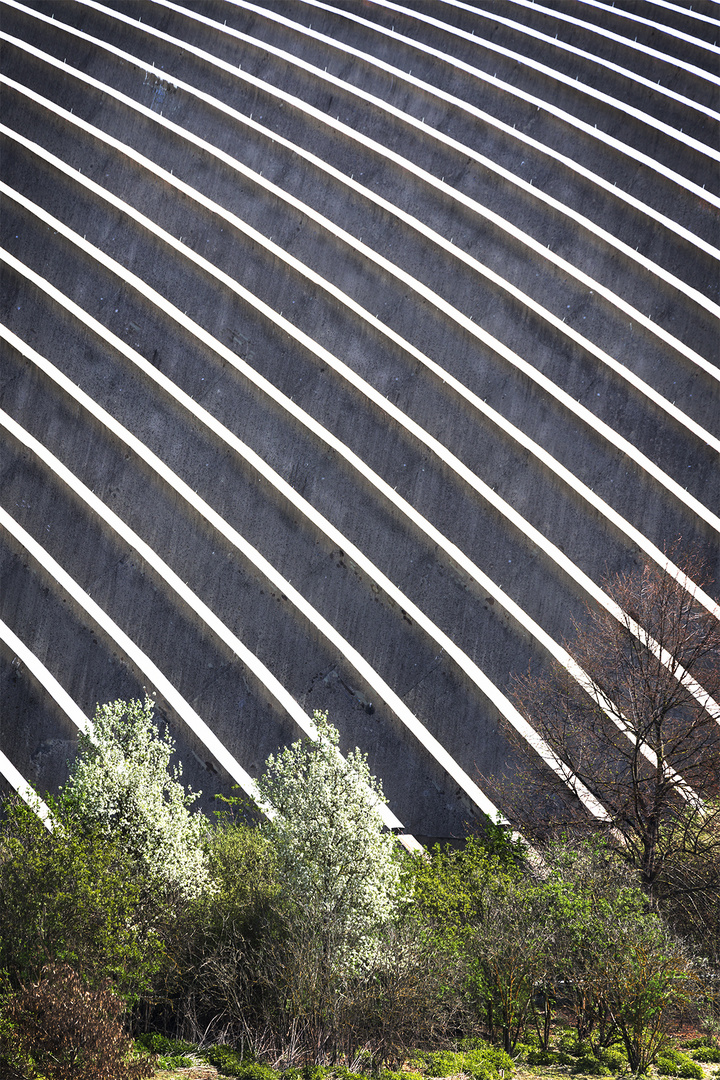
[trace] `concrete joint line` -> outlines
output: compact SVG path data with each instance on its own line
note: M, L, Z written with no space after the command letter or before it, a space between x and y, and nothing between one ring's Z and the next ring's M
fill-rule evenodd
M713 82L720 82L712 73L691 65L672 55L655 49L643 43L639 43L596 24L590 23L555 9L551 9L530 0L508 0L520 7L546 14L557 20L588 31L598 37L602 37L694 74ZM711 52L719 52L716 46L701 39L686 34L664 24L656 23L638 16L622 13L670 36ZM532 35L539 40L552 41L548 36L514 21L496 16L487 16L486 12L479 10L457 0L440 0L440 2L482 17L488 17ZM587 55L608 67L617 67L567 44L558 42L559 47L564 46L579 55ZM675 9L684 14L690 14L689 9ZM639 79L636 73L630 71L628 74ZM615 9L614 14L621 13L621 9ZM612 11L605 6L603 10Z
M206 747L211 754L245 793L249 795L264 812L273 812L259 798L254 780L250 777L152 661L132 640L43 548L39 543L0 506L0 528L4 528L80 607L103 633L107 635L128 658L132 664L157 690ZM28 448L37 453L34 445L36 441L0 409L0 423ZM76 485L70 483L71 489L80 494ZM39 452L41 459L47 461L46 456Z
M607 507L592 491L573 478L569 480L572 475L530 440L526 439L511 425L433 362L388 328L377 318L366 311L324 279L307 268L275 245L269 245L263 236L240 220L181 181L170 178L165 171L135 151L83 121L68 117L66 112L32 92L26 91L33 100L48 104L51 109L107 144L112 146L207 208L250 236L254 241L267 247L296 270L337 298L347 307L373 326L430 370L516 440L521 439L526 446L558 475L562 474L564 479L588 500L599 507ZM56 158L14 132L7 133L35 152L43 156L71 176L76 174ZM336 361L337 368L345 378L358 379L346 366ZM93 184L93 189L104 199L113 198ZM362 380L358 384L365 394L371 388ZM381 408L386 408L385 400L376 396ZM679 573L674 567L670 570L680 581ZM711 611L716 612L716 605L710 600ZM629 525L622 528L629 536L628 530L633 528ZM126 212L126 205L114 203ZM236 283L229 279L230 287L235 289ZM622 523L623 519L616 515L615 522ZM365 249L370 257L375 254L369 249ZM655 549L652 557L657 558L659 551ZM210 267L208 272L216 273L215 267ZM660 555L660 562L665 564L666 560ZM608 507L602 511L607 516ZM646 540L642 546L648 547ZM703 602L707 603L703 593Z
M558 38L557 31L553 37L515 21L454 0L440 0L453 7L470 12L477 17L491 20L493 24L500 24L558 49L591 61L600 68L607 68L631 81L650 88L688 107L714 118L720 118L716 112L666 87L661 87L638 73ZM625 38L557 11L551 14L556 18L632 47L648 56L684 70L704 80L720 84L720 80L704 69L691 65L670 54L662 53L642 44L637 45ZM438 20L432 20L414 11L378 0L380 6L393 10L402 10L419 21L430 22L449 33L508 56L516 61L541 70L542 66L518 54L503 50L473 31L464 31ZM380 33L387 35L387 29L318 0L301 0L308 6L325 10L352 21L361 22ZM247 6L274 20L297 26L299 31L305 32L306 28L258 6L246 4L241 0L229 0L237 5ZM581 83L578 87L582 92L603 99L607 97L591 87ZM571 78L546 68L567 85L579 83L579 77ZM608 102L624 110L630 108L617 99L607 98ZM707 48L707 43L694 39L695 43ZM667 127L669 133L675 133L675 129ZM524 7L535 7L525 2ZM519 4L523 0L512 0ZM537 6L542 11L549 10ZM326 35L317 35L320 39Z
M258 679L279 705L286 710L310 738L317 739L317 728L264 665L220 621L154 551L52 454L1 409L0 424L37 457L121 537L208 626ZM0 523L33 557L121 649L152 683L226 771L270 818L274 813L272 807L260 798L255 782L150 659L71 577L1 506ZM402 824L387 806L377 804L387 828L402 829Z
M619 7L608 8L606 4L601 3L596 0L580 0L589 7L593 7L604 12L611 12L617 16L645 25L652 29L658 30L713 51L718 51L718 47L712 44L675 30L663 24L647 19L632 12L627 11ZM689 8L683 8L658 0L646 0L644 1L668 8L689 17L691 16L714 24L714 20L692 11L692 4Z
M694 297L699 304L707 306L711 301L644 257L576 212L563 206L532 183L509 173L469 147L460 144L432 128L427 128L414 118L353 87L346 87L356 95L401 118L406 124L420 128L429 136L459 150L490 170L587 228L619 250L665 280L674 287ZM419 87L423 90L470 112L487 123L557 161L618 198L709 254L720 257L713 247L681 226L624 192L562 155L495 119L443 92L379 61L369 58L374 63ZM179 80L174 80L175 85L211 104L295 151L332 175L336 172L316 158L252 121L252 111L249 119ZM331 118L272 86L243 73L242 78L249 83L313 116L321 122L333 126ZM144 26L143 31L171 42L175 47L193 52L210 64L235 75L237 70L197 48ZM87 40L149 71L148 65L116 48L71 27L62 26L67 32ZM47 19L40 14L25 8L15 0L4 0L12 6L28 11L37 18ZM342 132L353 139L357 136L350 128ZM35 53L31 46L16 42L19 46ZM344 183L348 179L342 174L337 175ZM449 189L453 197L458 197L454 189ZM123 20L132 24L132 20L123 16Z
M276 97L285 96L296 108L301 108L324 124L334 127L343 135L358 142L410 172L423 182L442 191L446 195L455 200L460 202L474 213L490 222L499 229L507 233L522 244L528 247L545 260L554 264L565 273L591 288L610 303L645 327L648 331L668 344L714 377L720 379L720 371L693 350L677 339L614 293L541 244L506 220L444 183L444 178L440 181L435 177L406 159L343 124L334 122L332 118L288 95L282 95L276 88L267 86L249 76L243 76L253 84L261 86ZM380 100L337 79L332 81L365 100L402 119L405 123L419 128L436 140L446 143L461 152L474 158L485 167L500 174L505 173L483 156L449 138ZM446 240L430 230L421 222L406 215L362 186L353 182L353 178L340 175L341 182L359 191L378 205L382 205L389 212L405 221L459 258L468 258L452 245L452 240L449 246ZM714 314L720 315L720 308L696 291L692 290L695 299ZM651 272L657 273L676 288L676 279L658 267L650 265L645 268L651 268ZM488 278L492 273L475 260L475 270ZM288 145L297 153L298 149L272 133L266 132L274 140L284 145ZM540 306L526 297L521 297L529 306L539 310ZM505 282L499 286L512 294L514 289ZM641 261L643 265L649 262L635 252L635 261ZM510 174L512 182L519 186L523 186L523 182ZM538 196L538 190L529 182L526 187ZM175 9L167 0L152 0ZM293 58L288 54L282 54L288 62L294 62ZM439 97L439 91L428 86L429 91ZM196 17L204 22L213 22L202 15ZM689 295L688 287L680 285L681 291ZM580 335L567 329L567 333L576 335L578 339L583 340ZM332 174L336 171L325 167L325 171ZM373 60L364 54L360 54L364 59ZM178 44L178 39L168 38L174 43ZM186 85L178 82L177 85L187 89ZM619 242L612 244L620 250ZM588 223L597 234L597 228ZM196 50L207 59L208 55ZM272 16L280 21L286 21L279 17ZM309 161L311 155L303 154ZM93 0L81 0L91 4ZM568 214L566 208L562 208L562 212ZM454 103L463 104L452 98ZM241 0L232 0L237 4ZM628 253L633 249L627 248Z
M693 182L623 142L555 106L497 78L497 72L491 77L483 71L414 39L397 34L391 35L387 29L343 11L344 16L358 22L362 22L373 30L406 42L421 51L470 74L479 80L492 83L510 95L525 101L554 116L562 122L592 136L621 153L657 172L700 197L720 207L720 199L710 195ZM551 78L581 90L621 111L628 113L645 124L687 144L697 152L716 160L720 160L720 152L681 133L650 116L607 96L529 58L512 52L483 39L482 43L489 49L534 69ZM384 0L378 0L379 4L393 10L399 10L419 20L440 28L445 28L476 43L481 40L427 16ZM248 37L207 18L191 13L168 0L150 0L154 3L215 26L222 32L241 39ZM310 71L312 66L279 49L269 48L273 53ZM715 78L698 68L696 74L714 82ZM245 0L229 0L239 6L254 7ZM102 7L96 0L79 0L89 6ZM252 8L264 15L268 15L266 9ZM332 76L323 71L324 78L331 80ZM332 79L341 84L341 80Z
M268 318L327 363L450 466L533 542L543 550L596 601L621 620L623 615L601 590L537 530L528 523L440 444L334 357L246 291L195 254L184 251L178 242L121 201L98 188L98 192L117 208L138 220L163 240L215 274L221 282L231 288ZM260 379L248 365L232 355L232 363L264 391L338 452L411 520L485 588L491 591L512 617L529 631L567 668L568 655L532 620L461 552L346 447L264 379ZM97 249L85 243L88 252L165 310L179 322L179 312L162 297ZM218 342L183 315L182 320L193 334L217 350ZM42 211L41 217L60 228L70 241L79 246L79 236ZM339 545L346 550L349 542L340 536Z
M97 497L56 457L0 409L0 424L37 457L130 547L236 656L258 679L269 693L291 716L306 735L317 740L317 728L269 670L229 629L152 548ZM141 442L41 356L0 326L0 335L30 359L117 437L127 445L154 471L253 563L276 588L280 589L356 668L359 655L293 588L273 567ZM482 797L478 807L494 819L498 810L466 776L466 790ZM394 712L397 701L393 692L375 674L374 687ZM402 829L403 825L387 806L377 803L387 828ZM259 801L255 784L242 769L245 790L267 814L268 807ZM204 743L222 764L227 764L215 751L220 742L213 736L216 744ZM445 763L452 763L456 781L462 770L444 751ZM414 718L418 730L421 723Z
M450 466L514 525L544 551L597 601L617 618L622 618L622 613L608 601L606 595L557 548L481 481L444 447L351 371L328 351L318 345L267 306L199 256L183 248L177 241L126 204L93 184L93 188L114 206L137 220L162 240L211 273L284 331L339 373ZM232 357L232 364L333 448L393 502L400 510L484 587L493 591L508 612L531 632L567 667L566 655L554 654L559 647L508 597L461 552L342 443L265 380L260 378L251 367L222 346ZM33 204L12 192L12 196L47 222L57 226L70 241L83 249L189 329L192 334L217 352L220 343L139 279L87 242L80 243L79 236ZM339 545L347 549L348 543L343 537Z
M400 272L391 264L358 242L349 237L347 242L352 242L354 246L383 267L428 299L461 325L468 329L486 345L518 367L532 379L540 384L554 396L559 398L563 395L563 400L567 407L576 412L580 410L587 416L594 416L563 392L555 388L553 384L524 361L491 337L476 327L472 320L463 316L430 290L422 286L409 276ZM677 484L674 493L681 498L687 493ZM600 421L594 421L594 425L598 431L602 427L611 431ZM613 433L612 442L617 445L620 437ZM302 208L304 205L288 198L288 200ZM630 445L625 440L621 440L626 446ZM667 403L668 408L672 410L672 405ZM152 114L153 118L157 119L156 114ZM235 167L239 167L238 163L234 163ZM243 173L248 171L240 169ZM221 156L220 151L216 156ZM335 228L335 232L340 231Z
M352 544L247 447L132 350L70 301L63 304L72 314L84 316L83 321L115 348L131 360L241 455L351 558L443 648L505 718L526 740L555 772L565 777L567 769L487 676L406 597ZM362 658L283 578L206 504L157 459L163 478L176 489L182 484L184 497L199 510L247 557L255 557L257 567L300 608L328 638L353 664L360 675L390 706L399 718L483 812L494 816L496 808L397 696ZM51 365L13 335L10 336L22 353L49 373ZM138 445L146 461L151 453L131 436ZM598 817L599 813L588 792L590 810ZM99 416L101 409L88 399L93 414ZM45 290L55 297L62 296L52 286ZM116 435L121 426L110 417ZM17 268L17 261L6 255L6 261ZM26 271L26 275L37 283L37 275ZM8 338L9 332L0 327L0 336ZM73 385L62 377L65 388ZM230 352L218 343L223 352Z
M720 520L656 466L630 443L533 367L475 324L472 320L463 315L435 293L364 246L355 241L356 248L408 285L487 346L526 375L592 427L613 445L632 458L652 476L720 532ZM298 333L286 320L284 324L290 334L297 337ZM271 312L269 318L278 319L276 312ZM170 237L171 244L177 245L177 241ZM310 348L316 351L318 347L311 343ZM309 340L302 334L303 344ZM195 257L194 253L188 253L188 257ZM130 211L137 219L137 212ZM113 198L106 193L105 198ZM714 437L708 435L706 441Z

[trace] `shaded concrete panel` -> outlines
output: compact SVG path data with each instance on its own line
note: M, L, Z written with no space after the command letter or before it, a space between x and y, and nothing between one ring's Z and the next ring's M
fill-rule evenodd
M512 773L512 755L496 710L397 606L331 542L144 377L14 272L4 275L6 322L125 422L258 547L386 679L469 772ZM396 583L506 691L513 672L546 662L538 645L372 486L216 354L27 212L10 204L5 223L9 248L135 347L250 444ZM3 404L135 527L217 613L251 645L306 708L329 706L347 747L362 745L407 828L427 835L464 830L468 804L344 661L180 500L14 353L3 357ZM439 528L559 640L583 612L583 594L551 561L385 415L288 335L114 210L25 151L7 151L9 180L156 287L322 422ZM279 260L118 157L12 95L11 124L34 132L39 141L189 242L351 366L452 450L592 575L633 565L637 553L602 518L441 383ZM103 95L33 61L10 49L9 70L182 175L287 247L436 358L558 456L658 543L683 535L718 561L718 539L634 465L459 327L285 206ZM482 309L485 324L633 439L677 477L712 506L715 461L659 412L525 311L358 195L255 134L251 137L182 92L94 49L78 48L88 69L237 154L364 238L469 313ZM59 523L47 544L154 656L254 775L268 751L296 735L264 693L151 573L20 450L8 444L3 499L32 491L32 504L17 511L38 538L48 515ZM625 354L668 393L679 382L678 399L699 418L713 419L712 382L636 333L549 268L408 174L200 63L77 5L57 4L52 10L196 77L216 95L262 111L266 120L349 172L365 164L373 187L487 260L559 313L564 306L594 340ZM249 49L259 72L381 139L437 174L451 165L453 183L485 198L494 183L464 166L459 154L362 104L346 90L336 92ZM555 236L555 220L505 184L496 186L494 205L542 235ZM692 337L692 305L656 290L649 275L631 295L661 307L664 321ZM431 99L387 86L387 77L343 61L348 79L380 89L418 114ZM97 671L79 640L66 678L84 701ZM60 53L71 39L14 15L30 38ZM634 229L680 272L666 241L636 215ZM185 739L198 776L222 788L192 737ZM606 253L602 275L635 281L634 267ZM26 632L54 612L39 596L29 604ZM599 244L586 235L577 237L578 260L593 265ZM196 27L190 36L221 53L229 43ZM590 189L567 175L562 182L580 206ZM558 248L573 252L572 228L557 231ZM456 131L476 140L478 126L460 118ZM697 329L703 350L713 339L708 318ZM165 14L158 22L172 33L181 20ZM49 760L33 774L53 774ZM604 215L604 195L591 215Z

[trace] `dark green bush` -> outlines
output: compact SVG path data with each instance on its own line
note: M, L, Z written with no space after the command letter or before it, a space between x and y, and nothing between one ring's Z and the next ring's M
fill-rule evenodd
M194 1044L171 1038L158 1032L150 1032L139 1035L135 1040L137 1045L144 1050L157 1054L168 1056L192 1053L195 1049Z
M135 1041L136 1047L150 1052L157 1055L157 1066L164 1069L175 1069L192 1066L193 1058L187 1055L194 1052L195 1048L192 1044L170 1038L157 1032L142 1034Z
M249 1060L243 1057L241 1053L226 1046L220 1045L210 1049L205 1055L208 1062L216 1067L221 1075L239 1078L243 1080L277 1080L277 1073L269 1067Z
M575 1066L577 1061L576 1056L561 1050L555 1051L539 1048L530 1050L527 1056L527 1063L532 1066L535 1065L552 1065Z
M611 1070L603 1062L593 1055L585 1055L576 1058L571 1070L573 1073L594 1076L607 1076L611 1075Z
M550 1050L545 1050L539 1047L532 1047L527 1054L527 1064L531 1066L544 1066L557 1064L557 1053Z
M578 1041L577 1032L565 1030L556 1041L556 1047L558 1051L567 1054L577 1057L587 1056L591 1052L591 1048L587 1043Z
M501 1070L508 1076L514 1071L514 1062L503 1050L480 1041L473 1049L458 1052L448 1051L426 1052L416 1054L410 1063L411 1067L418 1067L429 1076L438 1077L448 1077L464 1073L478 1080L499 1080Z
M97 986L110 979L116 991L130 1003L151 986L165 955L158 927L162 919L158 893L114 840L79 826L70 807L61 801L50 801L57 825L51 834L28 806L10 801L5 804L0 833L0 970L5 971L14 989L38 980L42 969L49 964L68 964Z
M617 1047L603 1048L599 1053L600 1059L609 1069L613 1074L623 1073L627 1071L628 1065L627 1057L621 1048Z
M713 1046L704 1045L695 1050L692 1054L692 1058L696 1061L706 1063L720 1063L720 1048Z
M701 1065L694 1061L686 1055L678 1051L666 1050L658 1056L656 1067L658 1074L664 1076L671 1076L684 1078L684 1080L703 1080L704 1073Z

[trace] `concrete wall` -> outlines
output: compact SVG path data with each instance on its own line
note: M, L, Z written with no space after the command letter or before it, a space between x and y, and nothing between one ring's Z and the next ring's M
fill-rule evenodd
M557 17L499 0L475 14L438 0L412 4L412 16L387 4L275 2L115 0L106 6L73 0L2 3L4 184L0 405L5 415L0 464L0 618L29 652L24 661L9 637L0 647L0 748L28 781L44 791L62 782L78 729L42 682L52 675L87 718L97 702L152 691L205 808L233 785L232 763L255 777L269 752L298 737L315 708L328 709L346 748L363 748L405 830L420 836L462 835L479 810L502 805L502 776L512 775L512 675L541 667L598 595L604 573L629 568L679 538L720 569L720 396L718 392L717 119L716 28L697 6L683 18L650 4L628 6L633 20L581 4L557 5Z

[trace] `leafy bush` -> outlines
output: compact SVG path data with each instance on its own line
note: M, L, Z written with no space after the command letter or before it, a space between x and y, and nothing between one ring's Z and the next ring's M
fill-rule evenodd
M701 1066L686 1055L678 1051L670 1050L664 1050L657 1058L656 1068L659 1075L686 1078L686 1080L702 1080L704 1074Z
M628 1065L627 1057L623 1051L617 1047L610 1047L599 1050L599 1056L601 1060L610 1070L614 1074L622 1073L627 1071Z
M577 1032L570 1030L565 1030L556 1041L556 1046L557 1050L576 1057L580 1057L584 1055L591 1049L586 1042L578 1040Z
M3 1003L4 1034L0 1035L0 1062L13 1074L52 1080L141 1080L152 1073L153 1065L150 1057L132 1058L132 1042L122 1027L123 1004L107 984L97 989L86 989L77 974L67 965L48 965L39 982L26 985L6 997ZM22 1072L14 1072L21 1062Z
M208 1050L205 1055L208 1062L216 1067L221 1075L226 1076L242 1078L242 1080L277 1080L277 1073L267 1066L248 1060L239 1052L223 1045L219 1045Z
M165 957L158 929L157 895L151 880L140 873L117 841L101 832L80 826L72 809L63 799L49 800L56 826L50 833L27 805L8 800L0 830L0 969L6 972L13 988L39 979L42 968L49 963L68 963L91 983L98 984L109 978L119 993L129 1001L149 988Z
M514 1070L514 1063L508 1054L496 1047L481 1043L472 1049L459 1052L447 1051L425 1052L415 1055L410 1066L419 1065L428 1076L439 1077L449 1077L463 1073L472 1077L476 1080L498 1080L501 1074L511 1075Z
M571 1070L575 1074L579 1074L595 1076L607 1076L611 1075L611 1070L603 1062L593 1055L584 1055L576 1058Z
M137 1047L157 1055L157 1066L166 1069L176 1069L190 1066L195 1062L187 1053L193 1053L195 1049L194 1045L178 1040L169 1038L157 1032L141 1034L135 1041Z
M401 1072L393 1072L387 1069L382 1071L381 1076L381 1080L423 1080L422 1074L416 1071L403 1069ZM353 1074L349 1074L347 1080L351 1080Z
M692 1058L696 1061L707 1063L720 1063L720 1048L713 1046L709 1046L705 1045L698 1048L692 1054Z
M577 1062L577 1057L562 1050L553 1051L540 1048L529 1050L527 1057L527 1063L532 1066L540 1065L545 1066L555 1065L570 1066L575 1066Z

